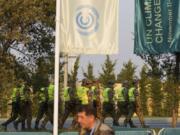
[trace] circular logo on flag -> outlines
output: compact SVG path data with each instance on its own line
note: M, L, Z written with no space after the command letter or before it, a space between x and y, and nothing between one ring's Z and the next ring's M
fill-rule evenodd
M82 35L89 35L94 33L97 32L99 25L99 15L97 11L94 7L90 6L81 6L77 9L76 14L76 24L78 32Z

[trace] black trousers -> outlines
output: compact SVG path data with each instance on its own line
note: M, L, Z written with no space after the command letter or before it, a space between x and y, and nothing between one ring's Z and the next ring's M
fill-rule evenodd
M45 127L49 120L50 121L52 125L53 123L53 117L54 105L54 101L49 101L47 104L47 113L43 121L42 120L42 124L41 127L44 128L45 128Z
M49 120L52 124L53 123L53 119L54 105L54 101L50 101L49 103L48 101L48 114Z
M131 119L136 111L136 102L129 102L128 105L128 114L126 118L124 124L125 122L125 126L128 122L130 126L130 127L134 127L133 121Z
M116 116L116 112L114 103L108 102L104 102L103 105L103 117L102 121L104 122L104 118L105 120L106 116L109 116L113 118L113 125L118 125L118 122Z
M39 123L41 119L42 119L45 114L47 114L48 110L48 107L47 102L41 102L39 105L39 106L36 119L35 124L35 128L38 128L39 127Z
M134 102L129 102L128 105L128 114L127 118L128 120L131 119L136 111L136 103Z
M25 122L27 126L27 129L31 130L29 129L31 129L32 115L32 102L30 101L26 101L25 104Z
M26 114L26 106L27 108L26 103L25 101L20 101L19 108L19 118L14 122L17 128L18 128L18 124L21 123L22 123L22 130L26 129L25 128L25 124Z
M11 117L5 122L1 124L5 126L6 126L17 119L18 118L19 110L19 102L12 102L12 108Z
M119 102L117 103L118 109L117 114L118 116L116 117L120 117L119 118L123 115L127 116L128 114L128 106L127 102L121 101L123 102Z
M65 109L61 119L60 126L58 127L62 128L66 120L69 116L71 113L74 117L76 115L77 111L77 107L78 107L75 101L66 101L65 104L65 108L63 109Z

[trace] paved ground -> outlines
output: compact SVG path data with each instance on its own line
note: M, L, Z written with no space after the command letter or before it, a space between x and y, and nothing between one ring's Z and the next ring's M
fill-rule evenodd
M146 118L145 120L147 125L151 127L149 128L164 128L171 127L171 118ZM72 120L70 117L66 122L64 126L66 128L68 128L70 125ZM107 118L105 121L105 123L106 123L111 126L112 126L112 120L111 118ZM140 127L140 124L138 119L137 118L133 118L134 123L138 126ZM11 125L8 125L8 131L15 131L14 127L13 129L13 124L9 124ZM46 127L48 130L52 130L52 126L49 122ZM123 120L124 119L120 119L119 121L122 126ZM179 118L177 127L180 127L180 120ZM6 120L4 119L0 119L0 124L4 121ZM32 122L32 127L34 127L34 119Z

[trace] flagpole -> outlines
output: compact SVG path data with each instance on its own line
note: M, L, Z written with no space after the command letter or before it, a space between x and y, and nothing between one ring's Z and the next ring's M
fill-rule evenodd
M60 55L60 12L61 0L56 0L56 29L55 44L55 73L54 77L55 83L54 100L54 113L53 128L53 135L58 135L58 116L59 110L58 112L59 108L59 65L60 57L59 59Z

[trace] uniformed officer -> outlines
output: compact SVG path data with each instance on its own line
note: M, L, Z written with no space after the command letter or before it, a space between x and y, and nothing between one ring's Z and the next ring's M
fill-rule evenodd
M54 82L52 79L48 87L48 97L47 110L47 114L43 121L42 120L42 124L41 127L44 128L45 128L45 127L49 120L50 121L52 125L53 123L53 117L54 103Z
M108 82L108 87L104 89L103 94L103 122L107 115L110 115L113 119L113 125L117 126L118 125L119 125L117 120L116 117L116 112L115 108L114 95L115 94L113 88L113 84L115 84L111 81Z
M131 119L133 116L136 110L136 100L137 92L135 88L134 87L130 87L128 90L128 114L124 122L124 126L126 127L129 122L130 127L135 128L136 127Z
M128 110L127 106L128 108L128 81L124 81L122 85L122 87L121 87L116 90L117 96L116 98L117 102L117 109L118 107L117 111L116 120L118 121L121 116L123 115L127 115L128 113L127 108Z
M53 116L54 102L54 84L52 83L51 82L48 88L48 113L51 123L53 123Z
M42 87L38 93L38 97L39 105L38 111L35 123L35 129L39 129L39 122L43 117L46 113L47 115L48 108L47 104L48 100L48 93L47 88L43 87Z
M7 129L7 125L14 121L18 118L19 110L19 101L20 103L19 88L22 86L18 83L17 82L17 87L13 88L12 92L12 96L11 97L12 101L11 105L12 107L11 116L6 122L2 123L2 125L5 129L6 130Z
M75 88L73 88L74 85L72 81L69 81L69 86L71 87L68 87L64 88L64 94L65 108L64 113L63 113L60 125L60 128L63 128L63 126L66 120L70 114L74 114L72 115L75 116L77 112L77 105L78 107L77 101L77 97ZM73 123L74 125L74 122Z
M98 87L95 85L97 85L96 82L94 82L91 87L92 95L92 104L94 108L97 108L97 104L98 100L97 102L98 91Z
M19 103L19 117L14 123L14 127L17 131L18 129L18 124L21 123L23 124L21 126L23 127L20 129L25 130L25 121L26 115L24 109L26 108L25 99L25 85L24 81L21 80L20 82L21 86L19 89L20 102Z

